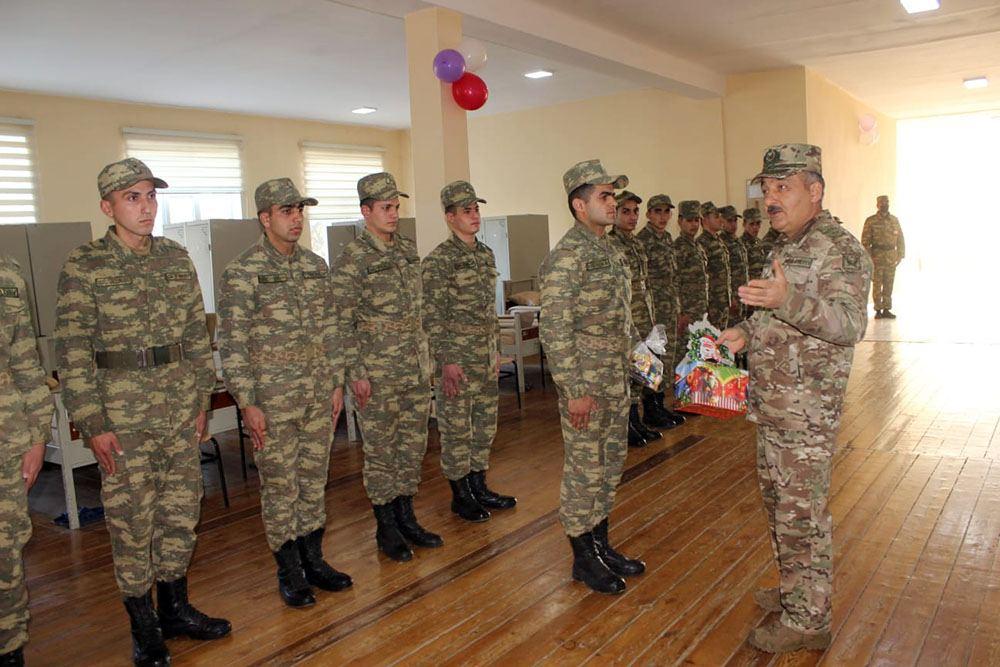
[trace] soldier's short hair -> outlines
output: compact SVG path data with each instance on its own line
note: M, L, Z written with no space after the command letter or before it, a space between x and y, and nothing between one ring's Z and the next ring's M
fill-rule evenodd
M361 200L359 205L362 207L368 206L371 210L376 200L373 198L369 197Z
M573 206L573 199L580 199L586 202L588 200L596 186L591 184L582 184L570 192L567 198L568 207L574 219L577 219L577 214Z
M459 207L455 204L451 204L444 209L445 214L457 214L458 208Z
M820 183L823 187L825 195L825 181L822 175L812 171L802 171L804 183L807 187L816 182Z

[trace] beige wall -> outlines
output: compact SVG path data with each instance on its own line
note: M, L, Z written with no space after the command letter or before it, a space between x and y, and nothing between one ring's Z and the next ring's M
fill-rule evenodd
M253 190L261 181L280 176L291 176L301 187L302 175L300 141L379 146L385 149L384 167L398 175L405 174L404 158L409 152L407 133L402 131L179 108L97 101L78 98L40 95L0 90L0 117L17 117L33 120L39 190L39 222L91 220L95 236L103 235L107 223L99 208L95 177L104 165L124 157L122 127L134 127L181 131L232 134L242 136L246 215L254 215ZM412 215L411 204L404 201L403 215ZM309 247L308 226L302 244ZM406 190L410 182L401 178L401 186Z

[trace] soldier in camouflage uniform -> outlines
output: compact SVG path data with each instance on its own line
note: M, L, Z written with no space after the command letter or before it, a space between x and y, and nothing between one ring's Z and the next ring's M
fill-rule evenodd
M485 484L490 452L497 428L499 325L496 310L496 279L498 274L492 250L476 238L481 222L478 203L485 203L467 181L455 181L445 186L439 195L451 236L421 261L424 302L423 319L439 381L437 392L437 420L441 443L441 465L453 491L451 510L465 520L478 522L490 519L489 509L507 509L516 506L516 498L495 493Z
M718 211L713 202L708 201L701 204L702 232L697 239L697 243L705 251L708 280L708 321L721 330L726 327L730 314L733 300L731 294L731 276L728 253L724 242L719 236L721 221Z
M261 508L267 542L278 565L279 594L288 606L301 607L316 603L311 586L332 592L352 586L351 577L335 570L323 560L322 543L326 523L325 494L333 432L343 404L343 367L337 365L333 320L334 306L326 261L298 244L304 225L304 207L317 205L317 199L302 196L288 177L268 180L256 189L255 200L262 237L226 267L219 286L219 346L227 389L235 398L251 436L261 483Z
M898 219L889 212L889 197L881 194L877 199L877 213L867 218L863 227L861 242L869 254L874 267L872 294L875 310L875 318L884 318L895 319L896 315L891 312L893 287L896 268L905 256L905 241Z
M657 194L648 199L646 213L647 223L636 236L645 250L648 261L648 288L653 301L654 323L663 325L667 336L666 353L662 358L665 368L664 377L659 389L648 402L646 410L659 411L674 424L663 428L670 428L684 423L684 417L666 406L673 406L674 384L675 349L677 345L678 321L680 305L675 277L677 271L673 239L667 230L674 207L669 195Z
M132 158L108 165L98 175L101 210L115 222L104 237L71 251L63 267L58 286L56 349L64 402L74 423L94 453L102 471L102 499L113 552L116 579L131 619L134 661L138 664L168 664L170 656L162 639L182 635L197 639L215 639L230 633L230 622L205 616L188 602L186 574L195 545L202 490L199 442L206 434L206 411L215 382L215 371L198 280L187 250L173 241L151 235L157 209L156 190L167 186L140 161ZM156 582L159 614L153 609L151 587Z
M678 335L673 368L680 362L687 352L688 336L688 326L704 317L708 308L708 285L707 260L704 249L695 241L695 235L701 224L701 204L694 200L684 200L679 203L679 227L681 232L674 245L676 265L675 285L679 298Z
M53 406L44 371L39 364L26 287L19 265L10 257L0 254L0 458L0 524L4 527L0 542L0 665L23 665L23 647L28 641L28 597L21 552L32 534L32 525L28 514L27 493L34 483L41 468L49 435Z
M719 234L719 238L723 241L727 250L730 269L730 287L731 303L728 326L734 326L738 322L745 318L744 309L737 296L737 289L749 281L748 266L748 259L746 248L737 235L738 218L743 217L736 213L736 208L730 204L719 209L719 214L722 221L722 229Z
M414 241L397 234L399 198L409 196L399 191L392 175L384 172L362 177L357 186L365 228L360 237L349 243L332 267L336 330L346 375L359 411L364 449L363 481L377 520L376 540L379 548L394 561L409 561L413 554L407 542L422 547L439 547L444 543L440 536L427 531L417 522L413 509L413 497L417 491L426 448L431 394L429 347L421 322L423 294L419 259Z
M820 148L804 144L783 144L768 148L758 177L773 226L783 235L763 276L740 288L739 296L746 305L758 308L751 318L724 332L720 339L735 352L748 349L750 374L749 419L757 423L758 474L774 552L779 570L779 588L756 592L755 599L765 609L782 612L780 618L754 630L749 641L756 647L771 652L826 648L830 642L832 583L832 521L828 506L833 451L855 345L864 336L871 264L860 243L822 208L824 189Z
M604 232L615 222L615 191L628 185L627 176L609 176L598 159L575 164L562 178L575 224L543 261L540 271L541 287L540 336L550 363L558 393L564 449L564 465L560 496L560 520L574 551L573 578L602 593L621 593L626 589L623 577L641 574L646 568L641 561L626 558L611 547L608 537L608 519L627 453L627 425L629 406L629 354L639 335L632 321L629 267Z
M758 208L748 208L743 211L743 219L744 233L740 238L746 251L748 267L748 278L753 279L761 277L767 258L767 254L759 237L761 225L761 216Z

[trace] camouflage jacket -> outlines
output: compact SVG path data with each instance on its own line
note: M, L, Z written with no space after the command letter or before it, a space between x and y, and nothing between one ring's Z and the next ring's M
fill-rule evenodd
M730 292L731 278L728 253L725 244L719 236L714 236L702 230L696 241L705 251L708 280L709 303L717 308L728 308L732 301Z
M747 254L748 270L748 279L756 279L760 277L766 262L767 255L760 240L748 234L744 233L740 239L743 244Z
M730 270L730 295L732 300L737 300L737 289L749 281L747 249L736 235L721 230L719 237L725 245L728 255Z
M693 238L681 233L674 245L676 265L675 285L679 298L679 312L695 320L700 319L708 310L708 289L707 260L704 250Z
M633 322L642 337L647 336L652 329L655 322L654 317L653 304L648 285L648 260L645 250L639 240L632 234L625 234L613 226L607 233L609 239L614 246L625 258L631 277L631 313Z
M104 237L79 247L68 255L59 280L55 335L57 360L65 405L78 430L87 438L105 432L163 431L191 421L199 409L207 409L217 376L206 326L203 301L195 269L184 247L171 240L153 236L148 254L136 253L119 241L112 226ZM148 348L181 344L184 358L177 362L135 370L96 368L95 353L102 351L132 353Z
M761 246L765 259L765 265L770 263L769 257L774 247L780 236L779 232L773 228L769 228L761 241Z
M342 366L336 364L337 350L334 335L334 307L327 265L320 256L295 244L291 257L282 255L263 234L258 241L227 265L220 282L218 303L219 325L219 348L226 385L240 407L257 406L273 421L296 419L310 405L327 402L333 390L344 383Z
M897 218L891 214L882 215L877 214L867 218L864 224L861 238L861 242L875 263L897 263L905 257L905 243L900 224Z
M438 245L421 263L424 300L423 320L432 356L437 366L437 373L445 364L459 364L470 379L474 376L483 381L490 381L496 377L496 360L499 342L499 322L496 311L496 282L498 274L492 250L477 239L471 247L452 233L449 239Z
M549 361L553 378L563 396L570 399L586 396L627 397L629 392L628 356L639 335L631 319L631 299L630 276L625 260L605 235L598 237L577 221L544 260L540 269L541 293L540 337Z
M26 285L16 260L0 254L0 454L5 462L22 455L35 444L49 442L53 403L45 381L46 375L39 362L34 331L32 326Z
M386 244L365 229L359 237L347 245L331 269L334 300L336 333L347 381L367 379L371 382L404 387L430 383L430 371L428 340L422 327L422 292L420 262L414 242L400 235L395 235L392 243Z
M853 346L863 338L867 322L867 302L873 266L859 242L824 210L811 221L797 238L791 239L782 236L773 253L781 265L788 281L788 297L778 309L757 309L750 318L737 325L747 336L750 374L749 420L789 430L804 430L808 428L837 429L853 356ZM764 277L771 278L771 266L765 266Z
M672 238L668 232L659 232L648 224L635 236L644 246L648 262L648 287L652 298L654 314L654 323L666 325L668 336L672 336L680 306L675 278L676 273L675 252Z

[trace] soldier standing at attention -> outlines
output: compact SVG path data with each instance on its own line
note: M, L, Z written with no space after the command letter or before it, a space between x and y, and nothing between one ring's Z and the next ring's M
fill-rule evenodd
M332 268L336 329L345 371L359 411L364 451L363 480L377 520L376 542L380 550L395 561L410 561L413 555L408 543L427 548L443 546L441 537L424 529L416 520L412 502L419 486L422 463L426 452L430 398L430 370L428 340L422 328L422 288L419 256L413 241L397 234L400 198L409 196L399 191L392 174L383 172L362 177L357 186L364 226L361 236L348 244Z
M615 191L629 184L626 176L609 176L598 159L576 163L562 177L575 223L544 260L540 269L541 287L540 337L549 358L558 394L564 449L564 464L560 495L560 519L574 553L572 577L601 593L621 593L626 589L623 577L644 573L645 563L624 557L610 546L608 534L610 513L626 456L629 403L628 355L639 335L631 319L630 275L624 260L604 233L615 222Z
M743 220L744 232L741 239L747 254L748 270L748 279L755 279L761 277L763 269L766 264L767 255L759 238L758 238L761 225L761 218L759 208L746 208L743 213Z
M261 184L254 193L262 237L227 266L221 280L219 302L219 346L227 389L235 397L252 440L261 483L261 508L267 541L276 561L280 596L289 607L302 607L316 603L311 586L330 591L342 590L352 585L351 577L335 570L323 560L322 543L326 523L325 492L334 429L343 405L343 368L337 364L333 322L334 307L327 266L323 258L297 245L304 226L304 207L318 205L318 200L302 196L289 178L276 178Z
M881 194L877 199L877 213L867 218L863 227L861 241L870 256L874 268L872 288L872 294L875 310L875 318L879 319L884 318L895 319L896 315L891 312L893 287L896 268L905 256L905 243L899 220L889 212L889 197Z
M453 491L451 510L467 521L480 522L490 519L489 509L507 509L516 506L516 498L498 494L488 488L485 477L491 449L497 428L499 324L496 311L496 279L498 274L492 249L475 238L481 224L479 203L485 203L467 181L455 181L445 186L439 195L451 236L435 248L422 262L422 278L424 294L424 325L439 376L437 403L437 419L441 442L441 465Z
M805 144L780 144L765 151L762 171L754 179L761 182L764 199L773 227L783 235L763 276L738 290L742 302L758 309L751 318L724 332L719 340L735 352L748 348L750 376L749 419L757 423L758 474L772 545L779 569L779 588L757 591L754 598L763 609L781 613L781 617L751 632L750 643L768 652L826 649L830 643L832 583L832 521L828 506L833 451L855 345L864 335L867 317L866 308L872 267L860 243L823 209L824 184L819 147Z
M0 254L0 458L0 523L4 528L0 543L0 641L0 665L24 665L23 648L28 640L28 594L25 582L22 551L31 536L32 526L28 512L27 493L34 483L42 466L46 444L50 439L50 428L53 406L44 371L39 363L26 286L16 260Z
M645 400L644 407L647 412L658 412L671 420L674 425L663 427L668 429L684 423L684 416L667 408L673 404L674 388L674 351L677 345L678 320L680 304L675 280L676 270L673 240L667 229L674 207L669 196L657 193L648 200L646 213L647 223L636 236L644 248L648 261L648 287L653 303L654 323L664 325L667 338L666 353L663 359L665 371L659 390Z
M679 296L680 307L678 319L678 334L674 367L680 362L687 352L688 338L688 325L699 320L706 314L708 307L708 287L707 260L704 249L695 241L695 235L701 224L702 219L699 201L685 200L679 203L679 226L681 232L674 246L676 263L675 287Z
M761 241L761 247L765 257L765 267L767 263L767 260L778 241L780 237L780 232L771 225Z
M185 248L171 240L152 236L157 207L156 189L168 187L141 161L131 158L105 166L98 176L101 211L115 222L104 237L71 251L63 267L58 286L56 350L64 401L70 416L99 463L102 475L101 495L112 546L115 576L131 620L134 662L143 665L169 664L170 656L163 639L181 635L202 640L221 638L232 630L228 620L210 618L189 604L186 574L195 545L203 490L199 443L206 434L206 414L216 377L197 274ZM158 611L154 610L151 589L156 582Z
M731 286L731 277L728 252L724 243L719 237L721 222L717 209L712 201L701 203L702 232L697 239L698 244L705 251L708 280L708 321L720 330L726 327L732 307Z
M722 229L719 236L726 248L728 256L730 269L730 284L731 304L730 308L728 326L733 326L745 317L744 309L739 301L737 291L740 286L745 285L749 281L748 268L748 260L746 248L737 235L738 215L734 206L728 205L718 210L722 223Z

